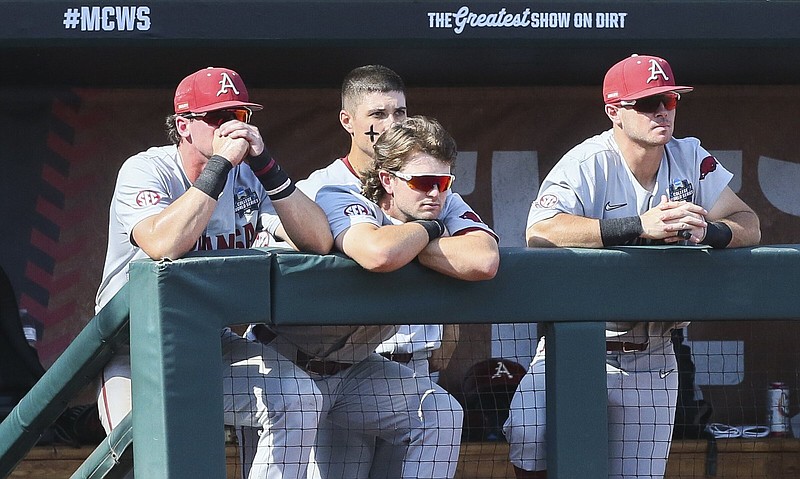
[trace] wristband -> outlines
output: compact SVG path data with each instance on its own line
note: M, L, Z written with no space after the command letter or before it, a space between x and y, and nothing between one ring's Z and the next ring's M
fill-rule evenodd
M732 241L732 232L729 226L723 222L707 222L706 234L701 243L712 247L713 248L724 248Z
M222 192L226 183L228 173L234 167L231 163L220 155L213 155L208 161L206 165L192 186L198 189L216 201Z
M445 231L445 227L443 222L437 218L433 220L415 220L412 222L422 225L425 229L428 234L429 242L433 240L442 236Z
M622 245L640 236L643 230L640 216L630 216L630 217L603 219L599 220L601 239L604 246L615 246Z
M287 197L297 188L287 174L269 154L266 148L261 155L251 158L249 162L251 168L263 186L271 200L279 200Z

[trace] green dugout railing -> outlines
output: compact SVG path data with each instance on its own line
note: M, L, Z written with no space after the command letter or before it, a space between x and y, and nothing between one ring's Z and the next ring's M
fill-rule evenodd
M280 325L441 323L538 322L546 323L548 356L547 378L549 478L607 478L607 433L603 322L612 321L790 320L800 317L800 304L797 300L800 245L781 245L719 251L695 247L636 247L605 249L501 249L501 267L495 280L475 283L459 281L431 271L415 263L389 274L368 273L350 260L338 255L314 255L284 251L244 250L198 253L177 261L139 261L131 264L130 285L91 322L102 323L107 308L128 304L118 297L129 294L133 390L132 435L137 476L151 478L225 477L222 383L212 379L221 366L220 329L227 325L260 322ZM33 444L21 437L37 432L17 419L0 424L0 477L21 459L20 451ZM110 444L103 443L93 456L108 463ZM75 371L75 375L94 375L97 367ZM34 415L27 404L35 400L27 396L19 406ZM95 471L99 468L85 464L81 470ZM52 382L50 371L41 382ZM50 419L36 418L39 425Z

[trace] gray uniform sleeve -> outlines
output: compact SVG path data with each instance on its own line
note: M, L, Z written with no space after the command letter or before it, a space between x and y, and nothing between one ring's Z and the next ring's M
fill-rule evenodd
M463 199L458 193L450 193L447 198L442 212L439 217L444 223L448 233L453 236L475 230L481 230L486 232L499 241L498 236L482 220Z
M158 214L165 209L175 200L171 197L176 193L171 191L173 187L146 157L134 156L125 162L120 170L113 200L115 204L116 217L130 238L135 226L144 219Z
M325 213L328 219L334 239L353 225L363 223L369 223L378 226L388 223L384 220L385 216L380 212L375 204L363 197L355 186L349 185L334 185L321 188L316 195L316 201Z

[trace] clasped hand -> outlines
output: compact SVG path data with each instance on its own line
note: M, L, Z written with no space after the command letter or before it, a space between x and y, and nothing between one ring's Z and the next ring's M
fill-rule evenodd
M643 231L641 237L649 239L658 239L663 240L667 243L673 243L687 239L678 235L680 231L687 230L692 234L688 239L691 243L698 244L705 238L707 224L705 218L708 213L704 208L691 202L681 201L669 201L666 196L662 194L661 201L658 205L641 215L641 219Z

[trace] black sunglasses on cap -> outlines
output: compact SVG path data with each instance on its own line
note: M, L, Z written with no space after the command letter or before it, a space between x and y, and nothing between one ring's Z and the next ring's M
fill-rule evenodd
M680 99L680 93L664 93L666 94L655 95L635 100L621 100L618 104L625 107L632 107L635 111L643 113L655 113L663 102L665 110L672 110L676 109L678 100Z

